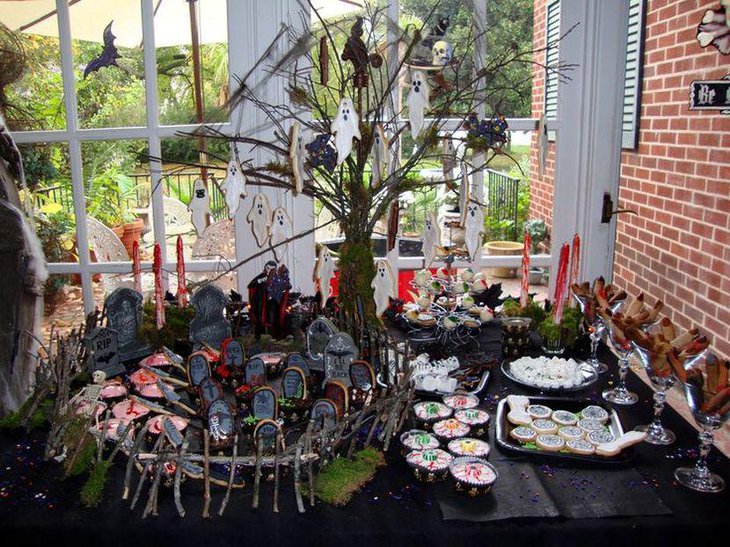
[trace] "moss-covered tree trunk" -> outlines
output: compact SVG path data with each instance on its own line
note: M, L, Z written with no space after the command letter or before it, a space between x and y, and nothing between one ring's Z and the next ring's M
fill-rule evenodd
M372 247L371 235L367 229L356 226L344 226L345 240L340 249L338 269L340 273L339 282L339 293L338 300L340 305L347 313L354 314L356 306L356 296L359 295L362 299L364 310L364 318L367 323L376 322L375 308L371 283L375 275L375 268Z

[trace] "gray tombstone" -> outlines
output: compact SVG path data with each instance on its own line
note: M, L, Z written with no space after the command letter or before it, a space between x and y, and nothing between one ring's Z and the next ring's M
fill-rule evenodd
M297 352L293 352L288 355L286 360L287 368L296 368L300 369L305 376L308 377L310 376L310 372L309 365L306 358L302 354Z
M271 388L265 387L260 388L254 393L251 406L253 415L257 420L266 419L271 419L275 420L277 418L278 410L277 400L275 392Z
M281 430L280 426L275 422L271 420L265 420L258 424L254 431L254 440L257 446L261 446L262 452L265 454L272 454L276 452L276 443Z
M220 383L211 377L205 377L200 383L198 387L201 402L201 406L205 409L209 408L215 400L223 399L224 395L223 389Z
M242 344L238 340L232 339L226 343L222 353L222 364L233 370L238 370L242 369L244 360L244 352Z
M281 384L282 394L284 398L291 398L302 399L306 398L306 378L300 368L288 368L283 372Z
M353 386L364 391L368 391L374 387L374 370L368 362L359 360L351 363L350 370L350 379Z
M195 309L196 313L190 324L189 337L195 349L199 349L204 343L219 350L223 341L231 336L230 324L224 315L225 306L229 302L226 296L219 288L212 284L208 284L196 291L191 298L191 304Z
M333 323L326 318L320 317L313 321L307 329L307 350L310 361L309 365L312 370L319 371L324 371L324 352L330 339L337 330Z
M311 411L311 418L314 422L315 429L330 429L335 426L337 419L337 411L335 403L333 401L326 399L318 399L313 405Z
M252 386L262 386L266 384L266 366L263 360L259 357L254 357L246 363L244 371L244 380L247 385Z
M200 353L194 353L188 358L187 367L188 379L191 386L198 387L204 379L210 376L210 366L208 361L205 356Z
M332 336L325 350L324 355L325 376L327 380L337 380L349 387L351 383L350 378L350 366L352 362L358 359L359 351L352 338L349 334L340 332Z
M233 413L229 404L224 399L218 399L212 403L208 411L208 420L209 434L214 443L219 444L225 443L233 439L234 429L234 420Z
M138 331L142 323L143 313L142 308L143 296L133 289L126 287L119 287L108 296L105 303L108 327L117 332L120 360L125 361L139 358L152 352L151 348L138 339Z
M124 373L126 370L120 361L118 339L116 331L107 327L100 327L91 332L87 339L87 342L90 353L90 372L103 371L108 378Z

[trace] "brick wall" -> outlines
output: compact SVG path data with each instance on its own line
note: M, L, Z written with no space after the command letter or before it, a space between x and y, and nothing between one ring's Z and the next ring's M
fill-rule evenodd
M665 302L667 314L682 327L698 326L710 337L715 350L726 358L730 356L730 117L714 112L688 111L689 82L698 79L721 78L730 72L730 56L723 56L714 47L702 49L695 40L696 28L706 9L719 7L718 0L648 0L647 5L643 68L644 74L638 150L622 152L619 206L637 210L640 216L622 215L618 218L614 279L631 293L645 292L651 302L659 298ZM543 180L536 182L534 215L542 216L551 199L541 194L552 188L550 171ZM540 43L540 28L544 32L544 0L535 0L536 46ZM533 91L533 114L541 112L542 76L536 73L537 84ZM536 165L533 160L533 181L536 177Z

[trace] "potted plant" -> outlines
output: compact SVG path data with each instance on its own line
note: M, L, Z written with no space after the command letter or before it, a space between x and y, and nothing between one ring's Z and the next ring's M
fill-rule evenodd
M36 231L42 247L47 262L71 262L75 260L74 244L75 230L75 225L72 215L65 211L60 204L48 201L40 209L36 217ZM53 313L63 297L63 288L72 283L73 277L68 274L51 275L46 282L44 289L44 298L47 314Z
M543 344L542 348L545 353L553 355L561 354L565 348L571 348L577 338L581 319L580 311L576 308L566 307L563 313L562 319L560 323L556 323L554 314L550 313L543 321L538 324L538 332L541 336L543 340Z
M541 252L540 244L549 238L549 232L547 226L542 219L529 219L524 224L524 230L530 234L532 245L531 250L531 254L537 254ZM538 267L531 267L529 273L529 284L534 285L545 283L545 269Z

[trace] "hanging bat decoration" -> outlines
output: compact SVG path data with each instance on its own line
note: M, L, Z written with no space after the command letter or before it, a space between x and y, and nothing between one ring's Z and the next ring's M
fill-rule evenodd
M392 251L395 247L398 232L399 224L400 209L399 204L396 199L391 205L388 222L387 243L387 251Z
M83 78L85 79L91 73L99 70L104 67L114 66L118 66L116 60L121 58L115 45L114 44L115 37L112 32L112 28L113 20L105 27L103 34L103 40L104 46L101 55L92 60L85 68Z
M320 75L320 84L324 86L328 85L329 74L328 53L328 47L327 36L322 36L320 39L319 55Z

